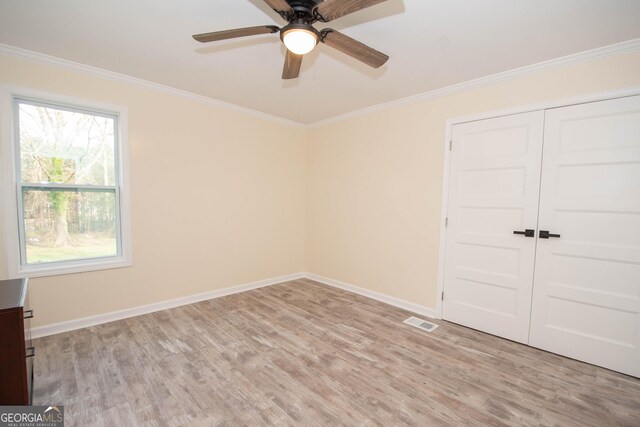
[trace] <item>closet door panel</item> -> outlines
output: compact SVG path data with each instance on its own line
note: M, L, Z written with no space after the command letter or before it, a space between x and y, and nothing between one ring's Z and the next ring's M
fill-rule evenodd
M520 342L526 343L528 339L535 247L535 238L512 233L536 228L542 142L543 112L533 112L455 125L453 129L446 254L443 317L447 320Z
M545 117L544 148L538 228L561 237L538 238L531 322L530 345L640 377L640 96L621 99L547 110Z

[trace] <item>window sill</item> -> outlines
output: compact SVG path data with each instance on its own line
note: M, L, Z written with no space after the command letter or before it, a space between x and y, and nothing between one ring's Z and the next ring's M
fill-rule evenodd
M57 263L54 265L48 265L48 264L24 267L19 269L16 273L17 278L22 278L43 277L70 274L80 273L103 270L130 267L133 265L131 261L122 257L103 259L96 259L81 261L75 261L71 263Z

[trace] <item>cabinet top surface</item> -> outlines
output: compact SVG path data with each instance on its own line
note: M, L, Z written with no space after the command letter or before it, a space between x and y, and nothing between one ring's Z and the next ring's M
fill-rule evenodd
M0 280L0 310L1 310L24 306L24 302L27 286L27 279L13 279L9 280Z

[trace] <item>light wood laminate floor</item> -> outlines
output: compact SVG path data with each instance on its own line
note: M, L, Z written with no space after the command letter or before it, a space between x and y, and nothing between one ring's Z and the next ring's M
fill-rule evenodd
M640 426L640 380L441 321L434 332L426 333L402 323L411 313L364 297L306 280L300 280L36 340L34 404L65 404L66 426L147 426L338 425L513 425Z

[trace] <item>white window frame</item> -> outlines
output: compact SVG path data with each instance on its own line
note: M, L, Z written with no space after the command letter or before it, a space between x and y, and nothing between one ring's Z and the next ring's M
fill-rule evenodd
M3 247L9 278L50 276L132 266L131 226L129 184L128 135L128 112L126 107L111 105L83 99L13 86L0 85L0 167L2 171L0 190L0 198L3 232ZM23 187L48 189L59 188L75 188L90 187L95 190L98 186L48 184L42 185L25 185L18 181L18 174L20 166L18 134L16 134L18 117L17 106L19 101L31 102L45 106L56 107L92 114L113 116L116 120L115 151L116 166L116 181L114 186L115 190L117 240L119 244L117 255L108 257L58 261L45 263L31 264L26 263L24 246L25 238L21 197Z

